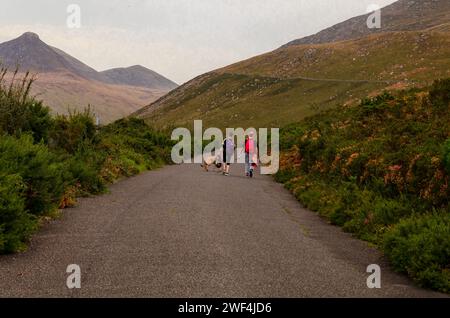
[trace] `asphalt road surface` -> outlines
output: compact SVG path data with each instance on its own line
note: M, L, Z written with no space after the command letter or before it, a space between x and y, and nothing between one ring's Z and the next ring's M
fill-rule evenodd
M275 183L271 177L257 175L253 180L243 176L243 166L232 166L232 176L226 177L216 172L205 173L198 165L170 166L122 181L112 186L109 194L82 199L75 208L65 210L59 219L49 222L34 237L27 252L0 257L0 296L9 297L259 297L425 297L442 295L415 287L407 277L393 273L379 252L322 220L316 214L305 209L279 184ZM368 275L365 270L369 264L378 264L381 268L381 289L368 289L366 282ZM66 285L68 275L66 271L68 264L78 264L81 269L81 289L68 289Z

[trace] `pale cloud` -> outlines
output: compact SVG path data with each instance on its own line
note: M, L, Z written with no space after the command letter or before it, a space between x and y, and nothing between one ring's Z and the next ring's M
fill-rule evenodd
M177 82L182 83L200 74L274 49L291 40L314 33L326 27L356 15L365 13L368 4L388 5L395 0L283 0L100 0L96 1L80 0L38 0L34 1L16 0L1 0L3 9L0 13L0 42L12 39L27 31L38 33L43 41L63 50L98 70L140 64L152 69ZM69 3L78 3L82 10L82 29L69 29L64 25L67 16L66 8Z

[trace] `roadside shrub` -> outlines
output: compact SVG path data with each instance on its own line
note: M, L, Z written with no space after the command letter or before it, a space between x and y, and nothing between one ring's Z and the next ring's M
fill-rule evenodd
M23 129L24 132L29 132L32 134L33 138L36 143L41 142L48 143L49 135L50 132L53 127L54 122L50 114L50 109L42 104L42 101L34 101L27 105L27 115Z
M381 242L384 235L390 226L399 222L400 219L411 214L413 210L407 200L386 198L372 191L366 189L364 190L355 189L350 197L353 197L352 204L347 203L344 206L351 217L343 226L343 230L356 234L356 236L367 241L377 244Z
M54 126L51 132L51 147L63 149L72 155L83 145L95 142L96 128L93 115L89 107L85 111L81 112L74 111L70 112L68 116L64 115L58 115L54 120Z
M28 73L21 79L16 79L17 70L13 76L13 80L9 83L4 79L8 71L5 68L0 71L0 133L5 133L10 135L19 136L23 133L31 133L36 142L42 141L47 142L49 132L52 126L52 120L49 108L44 106L41 101L37 101L31 96L29 96L30 89L33 82Z
M98 194L106 192L106 183L101 176L101 172L105 159L105 154L94 149L86 148L78 151L67 159L67 169L71 176L72 180L71 184L74 184L77 190L77 195L86 196L90 194Z
M292 124L282 128L283 129L279 132L281 133L280 140L280 150L282 151L286 151L290 150L293 146L297 144L300 139L300 135L301 136L305 133L305 129L301 124L297 123L296 124Z
M281 183L285 183L292 179L296 176L297 172L295 169L290 168L288 169L279 170L275 176L274 177L277 182Z
M325 139L320 136L318 137L314 137L306 138L300 141L298 145L299 153L302 158L302 162L301 169L306 172L310 171L312 167L320 157L322 150L326 148ZM317 132L319 134L315 129L311 134L313 135Z
M388 232L384 238L383 249L396 270L406 273L421 285L425 287L434 288L443 292L450 292L450 211L443 211L426 215L410 217L401 221Z
M31 135L22 135L19 139L9 136L0 136L0 174L7 175L16 175L20 176L24 185L25 209L35 215L41 215L56 209L70 177L64 169L64 165L57 156L49 151L48 147L43 144L34 144Z
M32 215L26 213L25 206L25 200L23 193L26 188L25 184L22 182L22 178L17 174L9 175L0 174L0 253L8 253L23 249L24 247L24 243L36 228L36 218Z
M115 179L121 176L130 176L145 170L155 168L165 163L169 163L171 148L173 144L166 134L152 130L143 120L133 118L128 119L122 119L102 128L99 135L98 149L106 153L107 155L103 174L106 179Z

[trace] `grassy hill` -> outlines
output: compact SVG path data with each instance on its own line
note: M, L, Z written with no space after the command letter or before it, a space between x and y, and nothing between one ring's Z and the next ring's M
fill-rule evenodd
M362 97L376 95L385 89L396 90L409 87L430 85L434 79L450 76L450 32L424 31L422 32L394 32L371 35L362 39L322 44L289 46L206 74L194 79L134 114L159 127L190 125L194 119L203 119L206 125L222 128L239 126L278 127L301 120L319 111L331 108L341 104L356 104Z

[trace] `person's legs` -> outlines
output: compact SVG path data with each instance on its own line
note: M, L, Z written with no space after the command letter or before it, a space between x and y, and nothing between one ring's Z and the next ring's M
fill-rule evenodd
M252 177L253 177L254 171L254 155L255 154L251 153L249 155L249 176Z
M227 163L226 172L228 175L230 171L230 167L233 159L233 154L229 149L227 152Z
M224 147L222 154L222 169L221 169L223 174L227 173L226 172L226 168L227 164L225 163L227 163L226 158L227 160L226 155L226 151Z
M245 172L248 177L250 170L250 162L249 153L245 153Z

